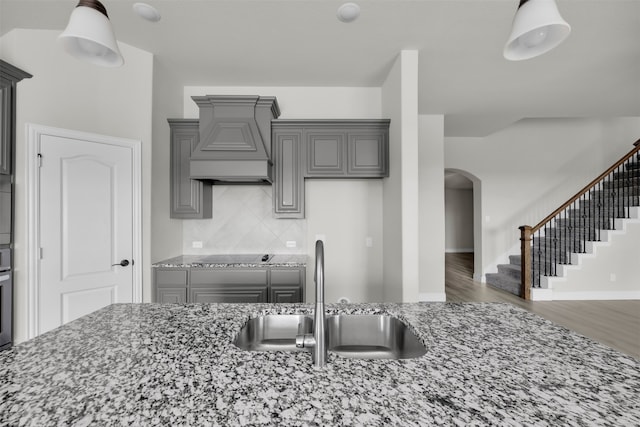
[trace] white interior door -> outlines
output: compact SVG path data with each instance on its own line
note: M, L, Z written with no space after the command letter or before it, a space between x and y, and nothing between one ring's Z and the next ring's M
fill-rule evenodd
M37 334L45 332L112 303L134 301L134 270L137 266L134 259L133 162L131 147L95 140L85 137L42 134L39 138L39 219L40 263L39 268Z

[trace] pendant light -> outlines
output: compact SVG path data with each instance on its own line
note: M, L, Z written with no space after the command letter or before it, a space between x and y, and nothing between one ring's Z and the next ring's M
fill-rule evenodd
M119 50L115 36L105 8L99 0L80 0L71 15L66 29L59 37L66 51L75 57L100 66L109 67L117 67L123 65L124 60Z
M512 30L503 52L505 58L513 61L529 59L543 54L559 45L570 33L571 27L561 16L554 0L521 0L513 21Z

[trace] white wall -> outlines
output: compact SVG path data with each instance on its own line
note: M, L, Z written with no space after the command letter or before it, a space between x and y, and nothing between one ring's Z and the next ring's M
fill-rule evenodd
M473 252L474 243L473 214L473 189L445 188L445 244L446 252Z
M445 301L445 246L444 171L444 115L420 115L419 120L419 134L420 138L419 155L419 271L419 301Z
M212 219L183 220L182 254L265 254L269 253L288 254L307 254L307 221L303 219L276 219L273 215L272 187L268 185L248 184L250 185L212 185L213 207ZM203 242L203 248L193 248L193 241ZM287 242L295 242L296 246L292 248L287 247Z
M497 264L508 262L508 255L519 253L519 225L534 225L559 206L631 149L633 144L640 135L640 118L620 118L616 119L534 119L522 120L507 128L485 138L445 138L445 167L470 172L482 182L482 274L497 271Z
M152 80L153 55L125 44L119 44L126 62L123 67L115 69L100 68L80 61L67 55L56 42L59 31L18 29L5 34L0 40L0 49L4 60L32 74L33 78L21 81L18 88L17 118L15 247L15 294L14 299L15 341L22 342L27 335L26 217L26 147L25 124L29 123L83 131L138 140L142 140L142 165L143 257L140 263L143 269L143 295L147 301L150 294L151 152Z
M307 180L305 186L306 220L276 219L276 225L270 223L267 228L272 230L276 227L306 229L304 245L299 252L310 254L307 271L307 301L315 299L313 288L313 257L315 250L315 239L317 235L325 235L325 283L326 301L333 302L344 295L354 302L382 301L382 295L382 184L381 180ZM183 118L198 118L198 108L190 96L221 94L276 96L281 110L281 119L335 119L381 118L381 88L318 87L238 87L193 86L184 88L184 105ZM189 248L194 234L190 230L194 228L223 231L215 214L213 219L194 222L184 221L185 232L184 239L185 250ZM229 222L224 226L233 229L243 228L239 217L238 221ZM368 237L372 237L373 247L367 248L364 241ZM217 204L222 202L220 197L213 197L214 211ZM237 203L238 193L230 203ZM244 190L232 190L234 194Z
M180 118L183 114L183 86L177 82L177 78L167 71L165 66L155 58L153 69L153 131L152 170L151 231L151 262L153 263L182 254L183 242L183 221L170 218L170 194L168 190L171 184L170 169L170 130L167 119L172 118ZM144 301L151 301L146 297Z
M417 94L418 51L401 51L382 86L382 106L384 116L391 119L390 132L390 176L383 184L384 209L383 213L384 251L384 301L410 302L418 300L419 280L419 242L418 238L419 214L419 166Z
M567 266L564 277L552 278L551 283L553 300L570 299L640 299L640 275L637 267L640 262L640 220L635 220L628 220L623 232L617 231L611 232L609 241L596 243L594 253L581 255L580 266Z

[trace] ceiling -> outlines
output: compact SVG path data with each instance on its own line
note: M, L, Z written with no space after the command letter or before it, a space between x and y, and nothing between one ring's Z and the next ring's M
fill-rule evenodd
M320 0L147 0L162 13L162 20L154 25L134 15L130 0L101 0L108 10L118 40L155 54L156 64L163 67L185 85L296 86L381 86L400 49L419 50L419 114L445 114L445 136L485 136L519 119L527 117L597 117L640 116L640 0L557 0L560 12L572 27L572 33L562 45L541 57L511 63L501 56L519 0L360 0L361 17L349 25L336 20L336 11L343 1ZM63 30L78 0L0 0L0 35L14 28Z

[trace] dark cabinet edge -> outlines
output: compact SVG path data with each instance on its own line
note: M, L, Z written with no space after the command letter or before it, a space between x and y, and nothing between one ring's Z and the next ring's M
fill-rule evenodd
M370 127L376 125L387 127L390 125L391 119L273 119L271 122L272 126L277 128L292 127L319 127L344 128L351 128L355 126L365 126Z
M5 61L0 59L0 74L13 81L18 82L24 79L33 77L32 75L16 67Z

